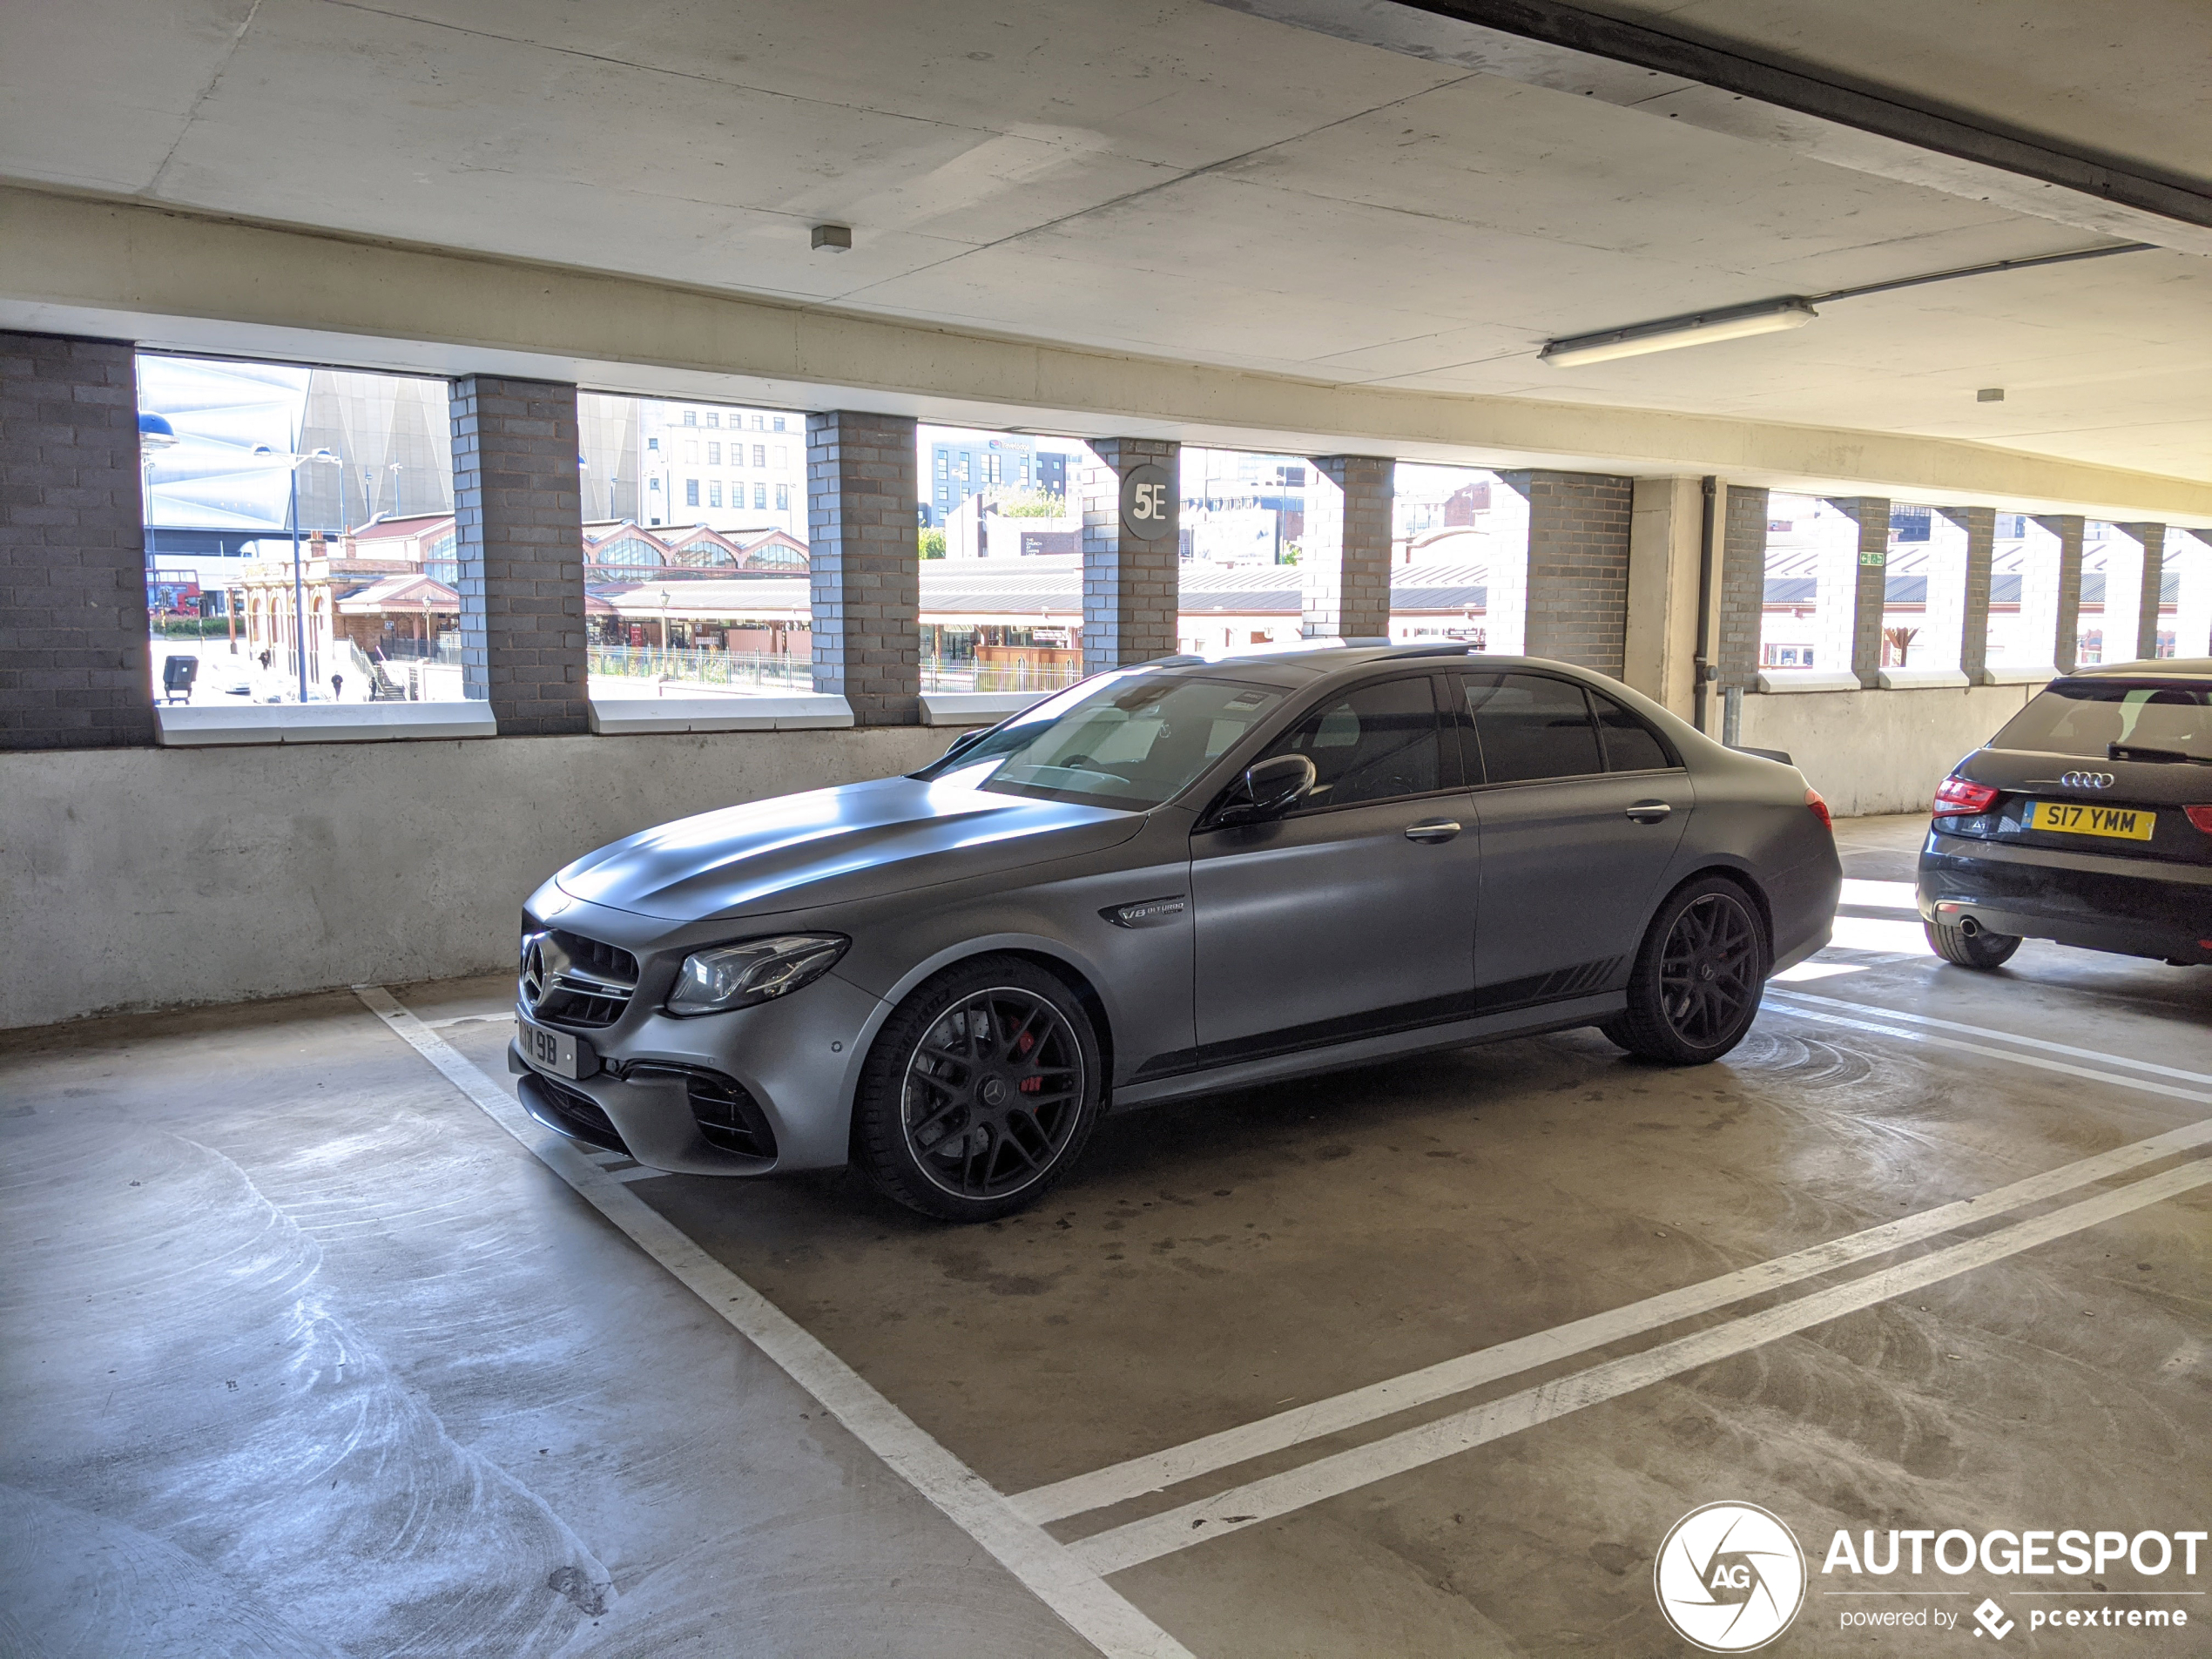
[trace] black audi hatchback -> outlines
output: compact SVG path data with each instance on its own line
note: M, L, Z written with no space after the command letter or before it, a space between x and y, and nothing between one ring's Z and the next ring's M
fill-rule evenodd
M1961 762L1939 788L1918 873L1918 905L1932 946L1946 961L1986 970L2006 962L2024 937L2189 965L2212 963L2212 658L2135 662L2081 670L2051 682L1985 745Z

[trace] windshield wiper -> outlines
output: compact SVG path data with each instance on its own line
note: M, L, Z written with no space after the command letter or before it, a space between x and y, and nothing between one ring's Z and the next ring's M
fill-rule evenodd
M2107 745L2107 758L2115 760L2130 760L2156 763L2187 763L2212 766L2212 756L2201 756L2180 750L2113 742Z

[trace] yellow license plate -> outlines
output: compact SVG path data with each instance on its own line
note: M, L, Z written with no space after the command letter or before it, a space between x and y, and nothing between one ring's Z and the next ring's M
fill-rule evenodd
M2153 838L2156 814L2146 811L2067 802L2033 800L2027 804L2022 815L2023 829L2146 841Z

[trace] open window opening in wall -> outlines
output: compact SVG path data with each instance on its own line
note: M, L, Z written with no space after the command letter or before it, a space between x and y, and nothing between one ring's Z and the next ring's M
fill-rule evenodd
M1476 651L1518 652L1525 633L1527 503L1490 470L1399 462L1393 470L1391 638L1400 643L1466 643Z
M766 474L748 486L746 444L714 441L684 437L683 429L760 430L797 417L759 409L583 392L578 397L589 694L594 700L782 695L813 690L803 446L794 454L753 446L754 465Z
M918 550L921 556L921 686L925 691L1024 691L1058 689L1081 678L1082 520L1076 489L1086 451L1076 439L921 424L917 429L917 474L925 497L916 503Z
M2160 657L2191 658L2212 657L2212 527L2197 530L2168 526L2164 537L2157 653Z
M1850 672L1861 528L1854 519L1826 499L1774 492L1769 497L1760 637L1760 669L1770 677Z
M442 381L281 363L141 354L138 361L152 693L163 706L228 707L463 700L448 384Z
M1919 683L1959 674L1962 654L1969 533L1965 524L1930 506L1897 502L1892 507L1886 555L1879 664L1882 670Z
M1304 557L1312 464L1303 457L1186 446L1179 451L1180 647L1187 652L1217 656L1281 649L1298 641L1302 634L1301 561Z
M1986 665L1993 673L2031 677L2054 672L2062 548L2059 535L2029 515L2002 510L1994 516Z

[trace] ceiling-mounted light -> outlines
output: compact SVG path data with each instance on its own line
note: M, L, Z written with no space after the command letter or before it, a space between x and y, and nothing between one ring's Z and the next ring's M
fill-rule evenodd
M1571 368L1701 344L1795 329L1814 320L1819 314L1804 297L1788 297L1662 320L1548 341L1539 354L1541 361L1555 368Z

